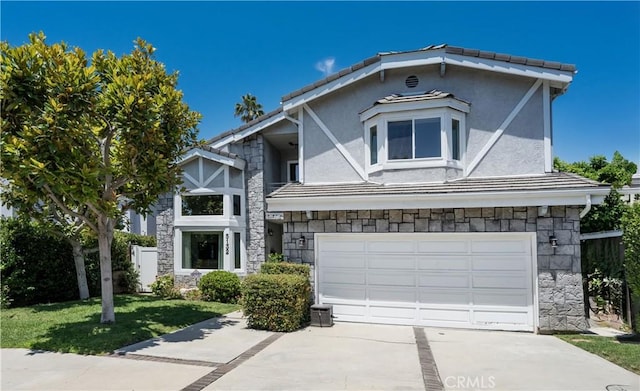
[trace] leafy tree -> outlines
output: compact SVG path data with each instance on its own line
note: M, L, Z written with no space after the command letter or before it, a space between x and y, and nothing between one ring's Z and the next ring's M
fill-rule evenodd
M563 161L557 157L554 160L554 166L558 171L571 172L594 180L611 184L614 189L618 189L623 186L630 184L632 176L636 173L637 168L636 164L626 159L617 151L615 151L612 158L611 162L608 162L606 157L602 155L592 156L588 162L584 161L569 163Z
M247 123L263 115L264 113L262 105L257 102L257 98L251 94L247 94L242 97L242 102L236 103L235 108L235 112L234 116L240 117L243 122Z
M640 203L635 203L627 210L622 219L623 233L623 241L625 249L625 254L624 258L626 277L627 282L632 292L636 303L640 303ZM636 331L640 331L640 324L636 317Z
M6 42L0 43L0 103L2 107L1 159L4 166L3 174L12 192L20 192L28 203L35 204L40 200L55 205L60 211L81 221L97 235L100 261L102 304L101 323L115 322L112 284L111 247L115 226L124 209L131 208L145 214L158 195L172 190L179 182L179 169L176 162L181 153L195 142L200 115L190 110L183 100L183 93L177 89L178 73L167 73L163 64L154 59L154 47L139 38L133 51L120 57L111 52L96 51L89 62L81 48L69 48L65 43L47 44L43 33L30 35L28 44L12 47Z
M556 157L554 160L554 166L558 171L571 172L588 178L594 180L611 184L613 189L601 205L594 206L589 213L581 222L581 232L586 233L619 229L622 216L626 207L619 194L616 190L631 183L632 175L636 172L637 168L636 164L627 160L616 150L610 163L605 156L599 155L591 157L588 162L582 161L571 163L567 163Z

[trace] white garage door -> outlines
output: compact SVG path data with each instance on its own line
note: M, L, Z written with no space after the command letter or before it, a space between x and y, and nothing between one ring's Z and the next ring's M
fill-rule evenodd
M362 322L449 327L534 331L533 292L533 249L536 234L526 233L408 233L390 234L316 234L317 284L319 303L333 305L336 320Z

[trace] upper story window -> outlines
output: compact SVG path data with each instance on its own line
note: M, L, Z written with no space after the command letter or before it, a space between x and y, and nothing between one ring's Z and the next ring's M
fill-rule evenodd
M228 164L210 159L205 156L194 155L182 164L183 174L183 185L184 191L176 194L174 199L175 211L175 227L226 226L245 226L245 211L244 176L243 170Z
M447 166L457 168L463 168L466 135L465 120L466 114L469 110L469 104L455 98L450 94L436 91L426 93L403 95L394 95L379 100L375 105L361 113L361 119L365 125L366 154L369 172L386 169Z
M219 215L223 215L224 211L223 204L223 195L219 194L215 194L213 195L184 195L182 198L182 215L185 216Z
M441 145L441 121L439 117L434 118L419 118L408 120L387 122L388 144L388 160L410 159L440 157L442 155L440 147Z

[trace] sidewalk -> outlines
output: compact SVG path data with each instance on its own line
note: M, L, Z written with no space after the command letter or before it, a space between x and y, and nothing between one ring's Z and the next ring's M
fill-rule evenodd
M242 318L241 312L233 312L223 317L210 319L193 325L181 330L149 340L124 347L115 351L116 354L140 355L181 360L188 360L219 365L229 362L244 352L273 334L271 332L248 329L246 325L246 320Z

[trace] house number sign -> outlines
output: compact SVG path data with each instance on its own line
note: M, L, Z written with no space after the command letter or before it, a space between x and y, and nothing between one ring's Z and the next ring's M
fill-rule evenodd
M229 236L228 232L225 236L225 254L228 255L229 255Z

